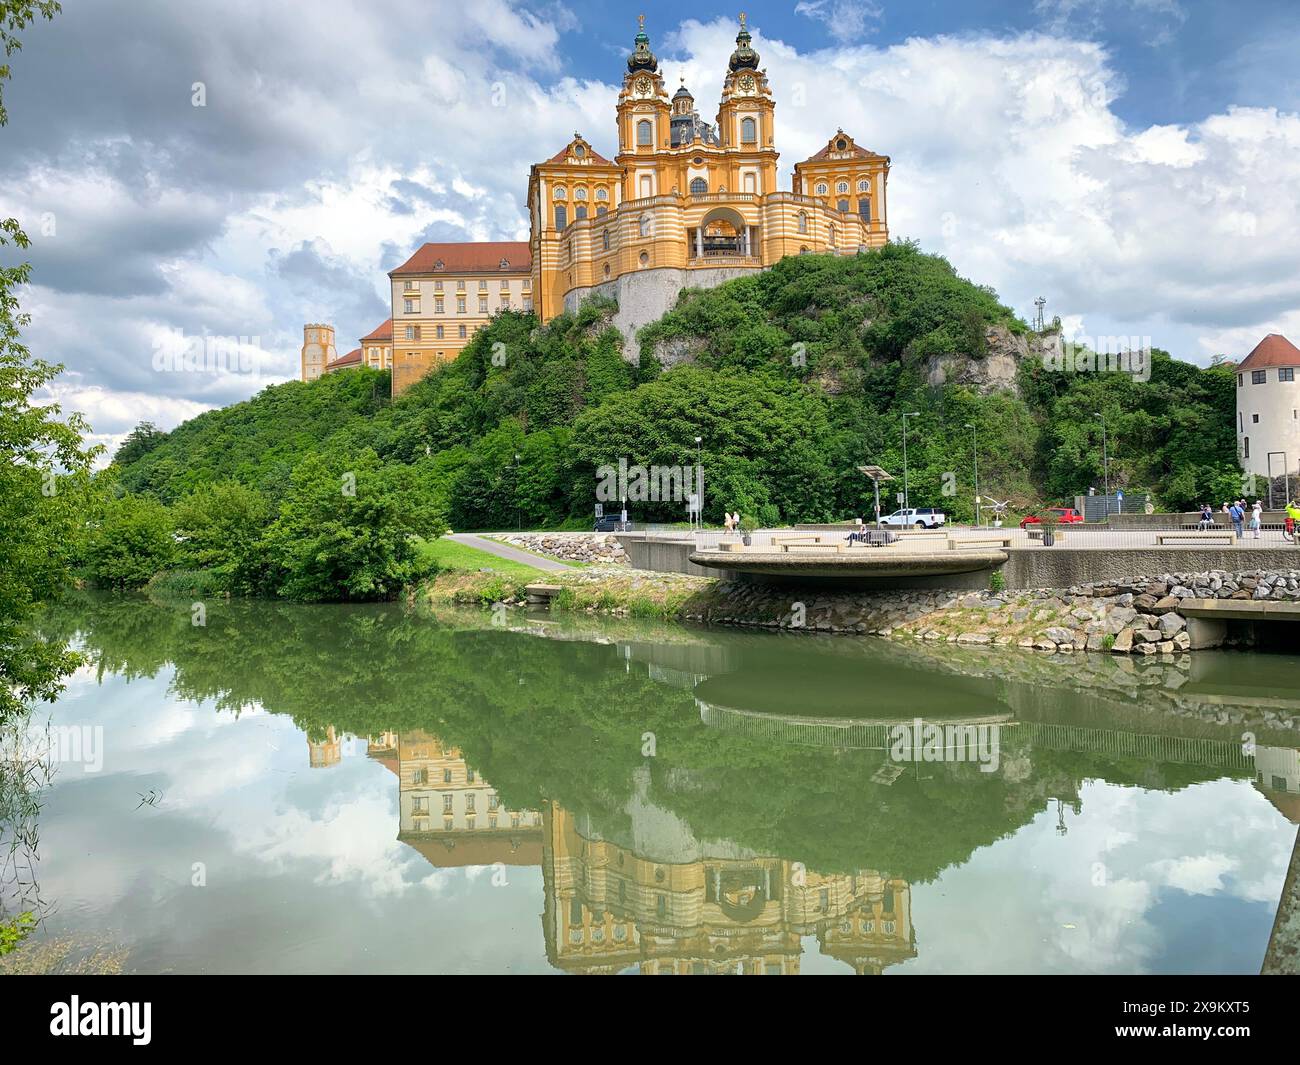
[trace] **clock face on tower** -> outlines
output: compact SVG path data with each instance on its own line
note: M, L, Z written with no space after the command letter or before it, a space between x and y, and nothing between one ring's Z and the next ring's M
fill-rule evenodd
M652 83L649 77L643 75L636 80L634 87L637 94L641 96L646 96L650 95L652 87Z
M739 80L739 87L742 92L749 93L753 92L755 88L755 80L751 74L745 74Z

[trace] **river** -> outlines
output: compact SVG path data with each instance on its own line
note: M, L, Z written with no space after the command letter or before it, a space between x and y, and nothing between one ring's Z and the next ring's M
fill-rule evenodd
M682 627L596 619L417 610L397 605L308 607L212 602L198 625L189 605L86 595L53 610L46 625L90 656L57 704L40 708L31 735L57 763L39 815L33 879L43 923L31 943L64 966L181 973L377 972L880 973L1254 973L1261 967L1300 816L1299 657L1213 651L1166 662Z

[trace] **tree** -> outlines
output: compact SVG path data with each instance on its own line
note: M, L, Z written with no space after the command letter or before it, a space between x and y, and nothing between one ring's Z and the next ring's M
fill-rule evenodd
M263 569L260 538L275 515L270 501L259 492L231 480L198 488L178 501L172 512L179 543L179 562L186 567L213 571L221 587L230 592L249 593L259 586Z
M176 556L176 545L171 515L166 507L150 497L126 495L108 502L89 532L85 554L86 572L93 582L103 588L128 589L142 587L153 576L170 565Z
M43 640L30 625L37 605L56 596L69 579L72 551L97 449L83 447L84 420L76 415L64 418L57 404L34 405L32 396L58 374L60 367L33 358L21 341L21 331L30 319L21 312L16 292L30 280L29 264L0 268L0 530L0 722L18 714L35 699L52 699L62 688L61 680L80 661L63 643ZM26 0L0 0L0 41L6 58L21 47L16 34L39 16L50 18L60 9L57 3ZM15 219L0 219L0 247L28 248L30 242ZM0 64L0 94L11 75L7 62ZM8 121L0 95L0 126Z
M264 536L263 547L268 566L267 589L284 598L301 601L383 600L395 597L422 573L413 538L439 536L444 528L433 506L417 490L417 476L409 466L382 465L374 451L366 450L354 456L311 454L297 466L277 518Z
M150 452L166 438L167 434L158 428L154 423L146 421L138 424L126 437L115 453L113 459L114 463L123 466L131 464Z

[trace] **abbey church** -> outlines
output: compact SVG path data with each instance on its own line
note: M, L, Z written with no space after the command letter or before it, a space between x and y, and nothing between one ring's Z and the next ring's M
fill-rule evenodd
M613 297L620 307L613 322L625 336L624 355L637 360L636 330L663 315L684 287L711 287L797 254L850 254L888 242L887 185L889 158L860 146L841 128L815 156L795 164L791 192L778 191L774 95L742 16L736 44L722 77L721 96L714 122L705 121L685 84L670 92L641 20L616 106L618 152L612 161L602 156L579 134L551 158L531 166L527 185L530 241L426 244L390 273L393 315L343 358L321 359L318 344L303 344L303 378L358 365L392 367L394 395L403 391L435 365L454 358L494 313L507 308L534 310L543 322L576 308L589 294ZM319 338L321 325L307 326Z

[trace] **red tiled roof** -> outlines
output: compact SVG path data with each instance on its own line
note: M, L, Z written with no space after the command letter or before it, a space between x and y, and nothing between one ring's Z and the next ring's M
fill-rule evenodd
M390 318L365 336L359 339L364 342L367 341L373 341L392 340L392 319Z
M390 272L390 276L441 272L452 273L506 272L513 273L528 271L532 265L528 242L459 242L455 243L426 243L411 256L406 263ZM503 271L500 264L504 260L508 261L508 268ZM436 269L439 262L443 263L441 269Z
M1282 335L1272 333L1267 335L1237 367L1238 372L1249 370L1260 369L1267 367L1300 366L1300 350Z
M362 359L362 348L356 348L345 355L335 359L328 363L324 369L328 370L359 364Z

